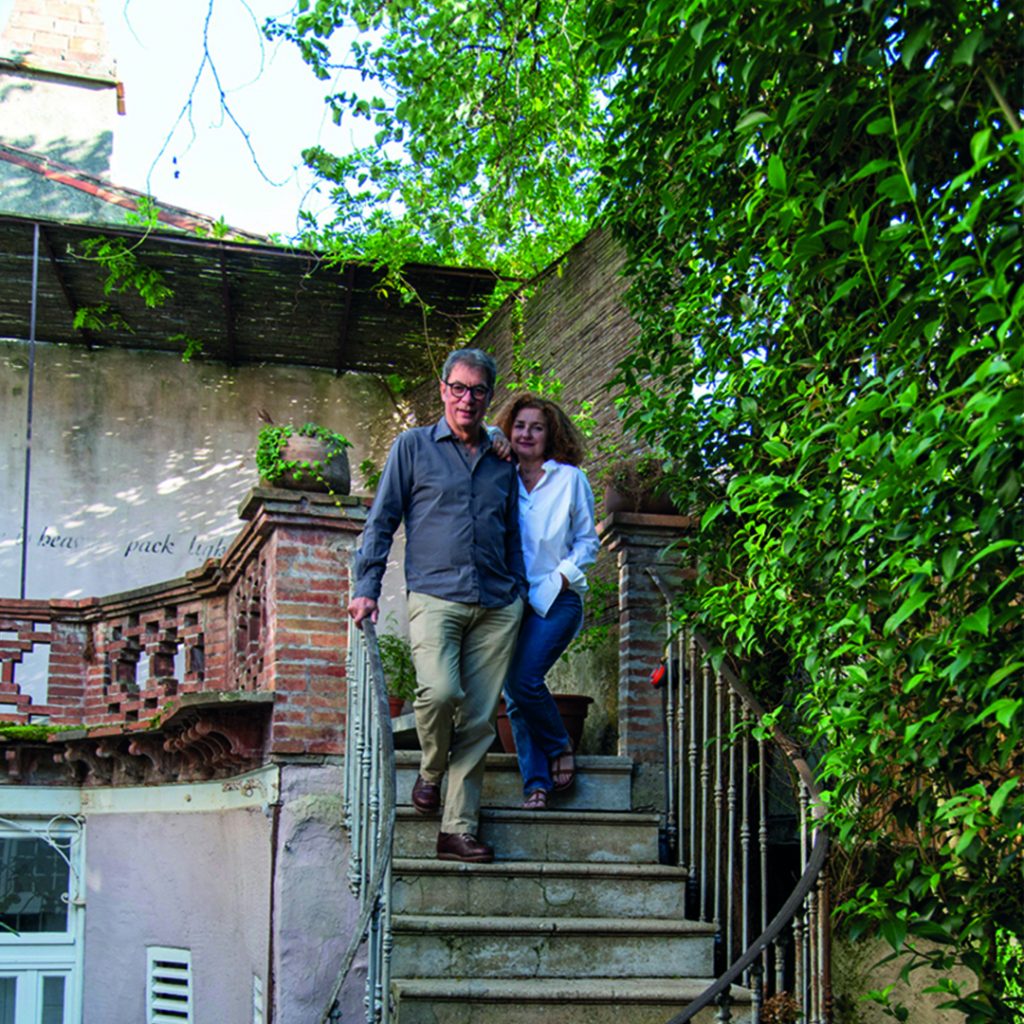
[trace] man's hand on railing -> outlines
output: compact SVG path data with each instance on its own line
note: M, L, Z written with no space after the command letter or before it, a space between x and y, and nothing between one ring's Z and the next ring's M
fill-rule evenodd
M363 620L369 617L372 623L377 624L379 612L377 601L366 597L355 597L350 600L347 610L356 625L361 626Z

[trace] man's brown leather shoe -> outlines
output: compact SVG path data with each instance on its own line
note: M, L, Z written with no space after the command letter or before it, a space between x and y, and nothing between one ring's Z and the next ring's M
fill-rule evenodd
M486 863L492 862L494 858L494 849L482 842L474 834L452 834L439 832L437 842L437 853L438 859L459 861L463 862Z
M412 802L415 810L421 814L432 814L437 812L441 803L441 789L439 784L431 784L418 775L412 790Z

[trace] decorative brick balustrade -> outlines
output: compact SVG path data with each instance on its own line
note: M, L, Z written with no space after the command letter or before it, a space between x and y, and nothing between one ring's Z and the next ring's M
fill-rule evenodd
M643 762L661 762L664 758L663 714L661 693L650 685L650 675L662 658L665 641L664 603L649 570L654 568L668 585L677 585L687 572L667 548L691 529L691 519L685 516L632 513L614 513L599 524L597 530L603 545L617 556L619 592L619 683L618 706L619 753Z
M53 781L55 762L72 781L94 784L137 783L219 777L257 766L269 758L292 755L336 755L342 753L350 555L366 517L361 500L263 489L251 492L239 512L246 524L224 556L177 580L107 597L52 601L0 599L0 722L62 728L43 738L9 738L1 746L11 781ZM34 700L18 681L29 660L48 653L44 702Z

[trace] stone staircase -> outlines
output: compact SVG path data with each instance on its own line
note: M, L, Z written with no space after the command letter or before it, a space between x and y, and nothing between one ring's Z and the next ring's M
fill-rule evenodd
M392 883L393 947L391 977L399 1024L663 1024L708 986L713 970L713 927L684 919L685 873L658 863L658 818L631 810L631 761L618 757L579 757L577 784L542 812L522 812L519 774L513 755L489 754L480 836L496 848L496 862L476 865L437 861L434 850L439 819L421 817L411 808L410 795L418 764L418 752L398 751L398 808ZM697 1018L704 1023L715 1019L710 1009ZM741 1019L743 1008L734 1005L734 1019Z

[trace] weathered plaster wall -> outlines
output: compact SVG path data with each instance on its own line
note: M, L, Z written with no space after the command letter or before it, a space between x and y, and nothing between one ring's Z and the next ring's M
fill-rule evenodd
M0 1L0 56L19 65L17 70L6 69L0 72L0 138L9 144L50 157L95 175L106 175L110 167L117 110L115 62L110 57L99 3L94 0L57 4L39 0ZM33 189L31 177L4 177L3 209L37 215L49 207L56 191L37 178Z
M261 977L266 992L271 916L271 819L256 807L239 810L188 814L91 814L87 824L87 902L85 934L83 1021L119 1024L145 1020L146 946L155 944L191 950L196 1024L252 1020L252 978Z
M6 74L0 75L0 116L3 120L2 139L8 144L46 156L97 176L108 176L113 148L117 95L110 84L59 79L43 74ZM5 183L3 209L24 215L59 214L60 208L51 206L50 201L57 189L37 175L17 183L13 177Z
M939 993L924 991L937 983L938 977L934 971L922 969L911 974L908 981L900 980L899 974L905 963L904 959L889 960L892 951L888 944L880 940L852 942L834 938L832 971L835 1024L884 1024L894 1019L881 1005L864 997L868 991L879 991L892 986L891 999L906 1006L909 1012L908 1020L914 1024L963 1024L965 1016L955 1011L939 1009L946 997ZM953 973L955 980L965 984L965 991L971 991L971 975L963 969ZM922 947L926 950L930 947L925 942Z
M341 958L359 911L347 883L349 846L342 825L342 772L340 766L327 764L320 766L283 766L281 780L281 801L275 893L275 1024L307 1024L320 1019L334 986ZM352 972L344 992L348 1012L343 1019L361 1019L365 967Z
M229 367L200 361L184 364L176 356L38 344L36 350L26 588L28 598L102 595L170 579L222 553L241 525L235 513L241 498L257 481L254 459L259 409L266 409L277 423L316 421L343 433L353 441L352 467L369 455L381 461L400 423L387 393L374 378L287 367ZM24 343L0 341L0 594L19 597L29 350Z

